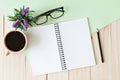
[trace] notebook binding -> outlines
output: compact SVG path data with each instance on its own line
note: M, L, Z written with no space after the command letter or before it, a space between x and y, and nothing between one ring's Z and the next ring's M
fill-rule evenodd
M65 59L63 47L61 37L59 26L58 22L57 24L56 22L54 25L56 37L58 46L59 53L60 57L62 70L66 70L67 68Z

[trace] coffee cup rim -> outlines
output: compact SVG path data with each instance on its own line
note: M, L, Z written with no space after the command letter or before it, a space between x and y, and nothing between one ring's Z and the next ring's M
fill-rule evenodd
M17 30L12 30L8 32L4 37L4 43L5 47L9 53L20 53L21 52L26 48L27 44L27 38L24 32ZM5 42L6 36L10 33L12 32L19 32L24 36L25 40L26 41L24 46L21 50L17 51L10 50L7 46Z

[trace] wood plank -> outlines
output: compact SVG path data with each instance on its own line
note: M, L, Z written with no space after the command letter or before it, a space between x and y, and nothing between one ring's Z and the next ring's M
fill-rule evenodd
M7 56L6 55L7 50L5 48L5 46L3 51L4 53L2 57L3 59L3 65L2 63L3 67L2 69L4 70L2 72L3 76L1 80L25 80L25 58L24 54L15 55L11 54ZM9 31L14 29L12 27L11 28L7 21L7 19L5 19L4 23L5 27L4 25L3 30L5 34L4 35Z
M94 73L92 75L96 76L91 78L93 79L90 80L95 80L99 78L99 80L108 80L106 79L113 80L120 80L120 76L118 75L120 75L120 71L119 66L120 65L119 54L120 44L118 44L118 42L120 38L119 39L120 27L119 29L120 24L120 20L118 21L113 23L107 26L106 27L106 31L105 29L104 31L105 28L103 29L101 31L103 30L103 31L105 33L101 35L107 34L107 31L109 34L109 39L107 35L105 36L107 37L104 36L103 40L107 40L105 41L110 43L109 44L104 42L104 46L102 47L105 47L106 44L106 48L104 48L104 53L105 52L104 54L108 54L103 57L106 59L104 64L98 65L90 70ZM104 72L105 73L101 72L100 72L100 68L102 72L103 70ZM109 33L108 31L109 30Z
M3 31L4 35L3 33L4 36L10 31L15 29L10 26L13 26L9 23L7 18L5 16L4 18L4 24ZM4 45L4 51L3 49L4 53L5 54L8 52L6 48L5 47ZM3 41L4 41L4 40L3 39Z
M18 55L20 56L16 55L10 55L8 56L4 55L3 58L3 79L1 80L25 80L25 71L24 73L25 69L25 66L24 68L25 62L23 54Z
M26 76L26 80L32 80L32 74L31 67L27 59L26 58L25 64L26 62L25 67L26 68L25 70L26 72L25 71Z
M52 73L47 75L47 79L45 80L68 80L68 71L61 71L63 72Z
M3 55L3 40L2 42L3 38L3 15L0 11L0 80L2 80L3 74L2 75L3 69L2 68L4 67L2 66L3 64L2 53Z
M105 63L101 63L100 60L100 58L97 37L96 32L93 36L93 40L92 38L93 43L93 47L97 49L94 49L97 65L90 68L86 68L78 69L62 72L49 74L47 75L36 76L32 76L31 69L30 65L26 62L25 63L26 59L25 56L23 54L17 55L19 56L14 55L10 55L6 57L4 52L4 54L3 54L2 46L0 45L0 80L120 80L120 67L119 69L120 63L120 35L119 37L120 29L120 21L118 21L116 22L111 24L100 30L101 40L103 49L103 53L105 61ZM3 36L4 31L3 27L0 27L0 43L2 43L1 40L3 38L2 34ZM7 27L5 27L5 33L9 32L7 31L14 29L9 26ZM0 15L0 25L3 26L3 17L4 16ZM4 25L7 26L7 24ZM26 75L25 73L26 71Z
M103 53L104 60L105 62L101 64L99 64L93 67L91 67L91 80L99 80L97 79L102 80L112 80L111 77L112 76L111 73L111 59L112 55L111 50L111 36L110 29L110 25L107 26L100 30L100 34L101 42Z
M120 27L119 29L120 25L120 20L117 21L111 24L111 48L112 56L111 60L112 60L111 64L112 70L111 72L112 76L111 75L112 79L113 80L120 80L120 72L119 63L120 65L119 56L119 50L118 52L119 48L120 50L118 42L119 41Z
M93 50L94 50L95 60L97 65L101 63L101 54L100 56L101 52L100 54L100 49L99 45L97 32L95 32L94 34L93 32L92 38Z
M69 79L67 80L90 80L90 67L86 68L84 68L72 70L69 71Z
M117 48L118 50L118 61L119 65L118 66L120 67L120 36L119 37L120 29L120 19L117 23L117 31L116 29L117 34L118 44ZM119 76L119 80L120 80L120 68L119 68L118 67L119 74L118 72Z
M33 76L32 73L32 69L30 63L29 65L29 61L30 60L26 59L26 67L25 65L26 69L26 79L24 80L46 80L46 75L42 75L38 76L40 75L36 76Z
M3 58L1 54L0 57L0 80L3 80Z
M2 51L3 49L3 17L4 17L2 13L0 13L0 45L1 43L0 48L0 55L4 52Z
M32 80L46 80L46 75L43 75L39 76L34 76L33 75Z

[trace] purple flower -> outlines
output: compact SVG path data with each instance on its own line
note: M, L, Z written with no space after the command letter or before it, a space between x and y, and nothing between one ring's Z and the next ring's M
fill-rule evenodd
M14 29L15 28L20 24L20 20L16 20L13 24Z
M24 27L24 29L27 30L28 26L28 21L26 19L23 21Z
M24 9L23 9L21 13L22 16L27 15L25 14L29 12L29 7L28 7Z

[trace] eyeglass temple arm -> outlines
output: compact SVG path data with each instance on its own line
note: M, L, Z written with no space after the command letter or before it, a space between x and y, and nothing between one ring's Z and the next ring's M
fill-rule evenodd
M59 8L52 9L41 14L37 16L35 16L33 22L37 25L41 25L37 23L35 22L39 19L38 18L48 13L50 13L56 10L61 9L64 11L63 8L65 7L57 7Z
M34 17L36 19L37 19L41 16L45 14L50 13L56 10L61 9L64 11L63 8L65 7L59 7L54 9L53 9L45 12L39 15Z

